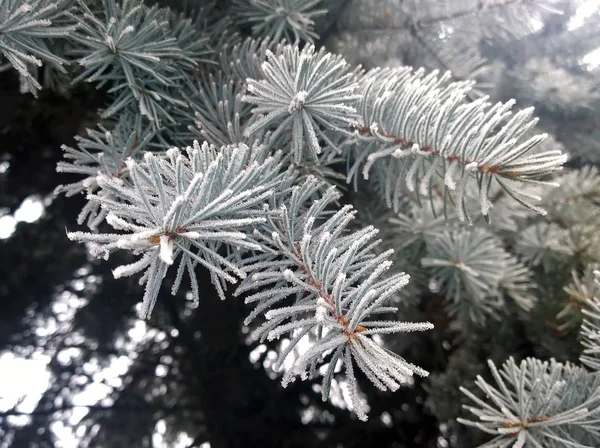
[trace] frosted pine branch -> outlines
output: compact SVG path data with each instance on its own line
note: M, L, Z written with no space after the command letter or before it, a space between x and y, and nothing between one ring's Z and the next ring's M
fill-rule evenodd
M526 311L531 311L534 307L537 299L534 292L536 288L533 278L533 272L526 266L513 256L508 256L502 277L499 283L499 287L520 307Z
M518 365L512 357L498 370L492 361L488 362L496 386L489 383L479 375L474 383L486 395L484 400L462 386L461 391L473 402L473 406L462 406L477 418L476 420L458 419L460 423L475 427L496 437L479 448L522 447L535 447L554 448L567 447L590 448L598 446L600 435L596 427L600 411L600 376L588 373L584 369L568 364L562 364L555 361L544 362L529 357Z
M84 10L82 16L75 16L79 21L79 32L72 37L80 44L80 53L84 56L77 61L85 69L73 82L84 80L91 82L100 81L100 86L111 80L126 80L129 85L134 86L137 82L135 74L146 73L165 85L172 83L167 70L155 70L163 57L177 58L184 56L177 43L175 36L169 36L167 19L155 8L148 8L142 3L127 0L118 5L114 0L106 0L104 4L105 8L105 17L97 17L87 4L80 1L80 7Z
M76 174L86 176L79 181L57 187L55 193L64 193L69 197L82 192L91 193L96 193L99 188L97 180L97 175L104 175L129 183L127 166L125 162L128 158L139 159L139 155L150 149L150 144L156 132L151 128L143 126L141 115L123 114L111 131L99 124L99 130L87 130L88 137L76 136L77 148L73 148L63 145L64 161L57 162L57 172ZM78 217L77 223L81 225L85 221L90 229L95 230L106 216L107 211L100 208L100 202L91 198ZM100 195L105 195L109 192L104 190Z
M229 80L222 76L215 77L211 76L198 82L193 93L191 105L195 113L195 127L191 129L194 133L211 144L218 146L248 142L243 136L244 132L251 117L251 106L242 102L242 93L243 88L240 83Z
M63 19L70 2L66 0L53 1L45 0L30 0L26 2L19 0L0 0L0 52L19 74L27 90L35 95L42 87L30 70L30 66L41 66L45 62L62 72L66 72L63 66L67 61L61 57L53 53L48 46L48 41L53 38L65 38L72 37L72 33L77 28L73 25L59 26L55 24Z
M515 101L490 105L485 97L469 103L465 98L473 84L466 82L450 82L449 72L438 78L437 71L426 75L424 71L404 67L393 69L374 69L367 73L361 81L360 91L363 95L358 107L361 118L355 127L359 141L365 141L354 151L358 156L355 163L364 164L363 173L367 179L373 166L379 159L392 157L389 163L379 166L379 175L386 179L390 176L395 180L387 183L386 196L390 197L400 188L427 198L434 186L434 178L441 178L444 182L443 197L454 202L459 219L465 220L468 216L464 200L467 183L477 183L481 213L487 217L491 204L489 198L489 190L495 182L517 201L540 213L545 212L533 203L541 199L520 189L522 184L556 185L545 180L544 176L562 168L567 156L555 150L535 154L534 147L546 137L542 134L529 138L522 137L538 122L532 118L533 109L529 108L514 113L510 111ZM378 147L368 144L375 140L383 144Z
M267 60L267 51L270 51L278 57L285 46L285 41L280 42L267 38L247 38L242 43L235 41L227 46L220 52L221 60L221 64L228 78L235 79L240 82L246 82L247 78L258 79L262 79L264 74L262 68L263 63Z
M588 265L582 273L579 272L574 268L571 273L572 281L562 289L568 296L566 304L556 317L560 321L564 322L559 326L559 330L564 331L573 328L578 328L581 324L583 314L589 313L589 308L593 309L593 302L600 299L600 286L596 281L594 273L599 265Z
M285 132L290 132L290 136L286 140L291 143L291 151L297 163L303 158L304 148L308 149L309 156L316 160L322 148L319 138L334 146L333 142L327 136L325 131L347 132L351 122L356 119L356 112L353 106L359 97L355 92L358 85L354 80L355 74L350 72L348 64L339 56L328 53L322 49L317 52L313 46L306 46L301 50L293 46L284 46L278 56L267 50L267 61L262 64L263 79L247 79L249 93L243 100L257 106L251 111L261 117L246 129L245 135L250 136L260 131L274 129L271 139L276 139Z
M144 271L140 281L146 284L141 316L147 318L154 307L162 280L168 268L179 259L177 277L172 292L176 293L186 270L190 278L194 300L200 300L195 274L196 265L203 266L209 270L214 285L220 296L224 298L223 282L235 283L246 275L236 264L219 253L221 246L228 245L233 251L261 250L261 246L250 236L252 228L265 220L262 206L282 182L279 157L266 157L264 148L256 146L251 149L244 145L225 147L220 150L205 143L201 147L196 141L193 147L188 147L185 155L174 147L161 157L146 153L143 161L139 163L130 158L126 162L132 184L125 184L117 178L99 174L97 181L103 194L91 194L90 198L99 202L108 214L106 221L119 233L95 234L79 232L68 233L72 240L91 243L91 250L94 255L106 258L116 250L125 249L141 256L135 263L117 268L114 272L115 277L127 276Z
M254 35L261 38L268 37L277 42L285 38L289 42L297 44L301 41L311 42L318 37L314 29L314 18L326 14L327 10L317 8L323 0L234 0L234 15L236 19L251 26Z
M593 274L595 278L595 284L589 292L592 297L586 304L582 311L584 315L584 321L581 327L580 333L582 340L581 342L584 348L582 355L580 357L580 361L589 368L596 372L600 372L600 270L594 270Z
M77 44L78 63L83 69L71 83L82 81L97 83L98 88L107 85L113 101L103 112L103 117L109 117L131 106L135 107L157 127L163 119L175 125L171 107L184 109L188 107L186 100L179 90L191 77L190 71L201 62L206 62L210 51L207 37L193 28L189 21L167 9L151 8L138 1L126 0L119 4L114 0L104 0L104 15L95 15L87 4L79 0L83 14L73 16L79 25L78 32L71 37Z
M426 330L433 328L429 322L419 323L372 320L372 316L394 310L388 306L409 280L405 273L385 275L391 265L390 250L376 256L372 249L379 243L375 238L377 230L370 226L351 233L345 231L355 212L347 205L331 215L326 208L339 197L334 188L328 189L322 198L307 206L306 202L320 186L310 177L302 185L294 187L290 198L278 208L278 214L269 215L260 243L273 250L249 259L243 269L250 274L242 283L236 294L260 287L267 288L246 297L246 303L254 304L255 308L245 321L248 325L256 318L265 314L266 321L255 328L252 334L255 339L275 339L287 334L291 342L281 354L275 365L278 370L301 339L309 333L313 339L311 347L297 358L283 376L284 386L298 376L303 378L314 375L318 366L326 366L322 392L324 401L328 398L331 381L337 361L343 358L349 382L355 386L351 360L382 390L395 390L414 374L425 376L426 372L385 349L373 340L372 335ZM353 393L352 404L359 418L366 419L365 410L357 395Z
M489 315L494 316L504 304L499 289L502 280L505 276L505 271L510 258L496 239L484 229L480 228L473 229L459 229L441 234L427 243L427 256L421 260L422 266L430 268L433 272L434 277L443 287L446 294L450 314L482 324Z
M520 232L520 238L515 249L529 265L534 266L541 265L547 271L558 262L572 255L572 251L567 244L568 236L566 231L554 223L541 222L531 225Z

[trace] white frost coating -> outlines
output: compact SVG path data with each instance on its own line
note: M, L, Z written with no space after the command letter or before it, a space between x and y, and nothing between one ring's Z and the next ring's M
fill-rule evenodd
M288 111L290 114L294 112L303 108L305 104L306 100L308 96L308 92L304 91L300 91L293 97L288 108Z
M172 238L167 235L162 235L160 238L160 257L162 261L169 265L173 265L173 242Z
M295 277L294 273L289 269L286 269L283 273L284 278L289 282L293 282L293 281Z
M322 298L320 296L317 301L317 305L315 313L315 317L318 322L322 324L325 323L325 320L328 313L328 305L326 301Z

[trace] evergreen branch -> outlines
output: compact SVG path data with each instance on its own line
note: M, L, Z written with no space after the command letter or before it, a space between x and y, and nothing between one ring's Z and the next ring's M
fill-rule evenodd
M584 273L580 274L574 268L571 273L572 282L562 289L568 294L568 302L556 316L557 320L564 320L564 323L557 328L561 331L565 331L571 328L580 327L583 315L589 314L588 308L593 306L594 299L600 299L600 286L596 281L594 273L597 269L598 265L591 264L585 267Z
M571 170L556 178L561 187L553 189L542 196L542 206L550 208L558 208L559 209L576 202L582 201L596 205L600 205L600 173L597 167L593 165L587 165L577 170Z
M530 311L534 308L537 299L533 292L536 288L536 284L533 280L533 274L530 269L513 256L509 256L506 261L503 276L499 282L499 286L508 296L514 300L517 305L526 311Z
M280 172L280 156L266 157L264 147L255 146L251 149L244 145L225 147L220 150L205 143L201 147L196 141L193 148L188 146L185 156L176 148L169 149L166 155L155 155L147 152L142 163L129 158L126 162L131 181L128 185L118 178L99 175L96 181L104 194L91 194L91 198L99 202L107 214L106 220L118 233L94 234L79 232L68 233L69 239L89 243L92 254L106 258L115 250L126 249L142 255L136 262L116 268L113 273L116 278L145 271L140 281L146 285L141 314L143 318L149 317L157 298L160 286L168 268L180 257L173 294L178 290L185 270L190 277L194 299L199 301L199 292L194 270L198 263L210 271L212 280L220 296L224 298L223 281L234 283L246 275L236 264L219 254L220 246L228 245L238 251L260 250L261 246L246 234L256 224L264 221L262 205L280 185L285 174Z
M319 41L315 43L316 47L320 48L325 44L331 35L332 35L337 31L339 31L338 26L339 20L336 19L349 7L352 0L342 0L337 2L337 6L334 11L328 11L328 16L333 19L330 20L327 26L321 33L319 37Z
M558 262L572 255L573 251L567 244L568 235L564 230L554 223L541 222L532 225L521 231L520 236L515 249L530 266L537 266L541 265L546 272Z
M484 11L503 7L523 0L496 0L488 2L481 1L469 8L446 12L437 16L430 17L418 20L418 24L422 26L425 25L432 25L439 22L451 20L475 14L479 14Z
M400 210L396 210L392 217L388 219L389 226L386 226L389 234L387 236L389 240L394 242L394 247L398 249L408 249L412 253L421 254L425 248L428 241L430 242L453 226L457 222L455 218L451 216L444 217L441 201L431 201L432 208L422 208L411 202Z
M312 43L318 36L314 30L314 18L326 14L327 9L316 9L323 0L233 0L233 16L242 24L251 25L254 36L263 38L267 37L275 41L280 41L285 38L290 43L298 44L302 41Z
M27 89L35 95L42 87L30 71L30 66L42 66L43 62L48 63L61 72L65 72L63 65L68 61L52 53L47 44L51 38L72 38L72 34L76 28L74 25L58 25L69 7L69 0L52 1L48 0L32 0L25 2L21 0L0 0L0 52L21 76Z
M539 30L535 23L545 23L548 16L565 14L565 2L554 0L486 0L471 2L446 0L434 1L416 4L412 12L413 20L418 27L445 26L463 26L473 19L478 21L479 26L470 30L466 30L462 32L474 34L482 33L486 37L505 40L516 40Z
M481 213L487 217L490 208L489 193L494 181L517 201L540 213L546 213L533 204L539 197L522 191L522 184L556 185L540 179L548 174L561 169L567 156L556 150L535 154L532 149L547 136L539 135L523 140L522 136L538 122L531 118L533 108L521 110L513 115L510 111L514 101L489 105L486 97L468 103L465 97L472 85L467 82L449 82L449 72L440 77L434 72L426 76L423 70L415 71L404 67L396 69L375 69L367 73L362 80L360 92L364 95L358 105L361 118L354 126L359 141L384 143L381 147L372 152L372 145L354 163L364 163L363 174L367 179L372 166L380 159L394 156L385 168L379 168L381 177L393 176L396 180L389 182L385 193L389 200L395 190L404 189L424 196L431 195L434 178L442 178L444 182L444 197L452 194L459 219L464 220L468 217L464 199L467 184L478 184Z
M262 64L267 60L267 51L270 51L277 56L281 55L282 50L285 46L285 41L281 42L275 41L268 38L260 39L247 38L242 43L236 42L225 47L221 54L221 64L228 78L234 78L241 83L245 83L248 78L257 79L262 79L264 75L262 68Z
M177 262L172 294L176 293L187 273L193 298L198 302L201 291L195 272L205 266L221 299L228 283L241 283L234 294L248 293L246 303L254 307L245 322L256 340L284 338L275 368L283 371L283 385L322 373L322 398L326 401L343 364L352 409L364 421L368 411L357 384L356 367L381 391L394 390L427 372L384 347L384 335L432 329L429 322L400 322L391 315L407 294L408 275L399 268L415 274L411 287L443 286L449 313L480 324L500 311L509 296L527 312L534 307L532 271L542 265L542 274L563 264L589 265L584 275L574 274L574 283L564 289L572 299L557 317L579 322L583 313L581 361L595 373L566 364L529 359L517 365L512 358L499 370L490 362L495 387L478 377L476 384L488 396L485 400L461 388L476 405L467 407L479 420L459 420L495 436L485 447L583 447L600 446L600 361L600 304L592 274L600 245L597 229L599 186L597 169L588 168L552 178L568 158L557 145L541 146L544 136L531 134L536 122L531 108L511 113L513 102L490 104L487 97L472 101L473 83L459 80L461 73L439 75L405 67L354 72L342 57L298 42L315 40L314 19L325 13L320 0L233 0L235 17L262 40L227 41L225 8L198 8L179 14L133 0L78 1L78 6L65 14L71 0L0 0L0 51L7 60L0 69L13 65L32 92L39 88L34 72L44 61L61 71L64 60L47 49L48 39L67 37L62 43L74 44L81 70L73 82L85 81L107 88L111 100L101 116L120 116L114 128L99 126L73 148L63 146L64 156L56 170L81 176L78 181L56 188L68 196L85 192L89 201L77 220L94 230L104 219L113 229L106 233L69 232L70 239L87 243L92 255L107 258L116 250L130 250L136 259L112 271L116 278L140 273L145 290L140 316L150 317L166 272ZM460 19L469 13L507 7L506 22L531 32L530 6L552 12L555 1L484 0L466 9L458 0L417 4L424 9L460 5L460 11L447 8L442 16L415 17L405 30L445 69L458 62L468 77L482 68L478 49L462 33L429 39L417 25ZM346 148L349 163L347 182L371 175L398 216L388 219L383 236L401 251L379 249L378 231L371 225L349 231L355 212L351 206L339 206L340 194L314 177L335 182L340 174L331 167ZM512 232L510 246L520 257L511 255L490 231L461 225L475 209L498 230ZM189 349L194 337L181 323L175 303L168 301L167 310ZM153 152L197 136L207 140L184 151ZM203 64L213 63L218 48L224 77L205 73ZM549 208L549 222L534 219L523 206L544 215ZM206 370L206 362L196 356L192 368ZM586 105L596 97L576 91ZM287 150L268 157L272 148ZM530 60L529 70L540 69Z
M422 266L432 268L436 281L443 285L448 302L448 310L451 315L456 315L479 324L483 323L487 315L493 315L505 305L499 290L501 282L505 276L506 267L510 257L503 249L495 238L485 230L480 228L476 228L472 230L462 229L442 233L427 244L427 256L421 260Z
M600 411L600 376L588 373L584 369L568 364L562 364L555 361L543 362L533 358L528 358L517 364L512 357L498 370L492 361L488 361L496 386L488 383L479 375L474 383L487 396L485 401L463 387L459 388L475 405L463 407L476 416L478 420L457 419L460 423L477 428L489 434L495 435L494 439L480 446L480 448L507 447L522 447L526 446L555 448L566 447L592 448L600 443L600 434L595 427Z
M72 38L82 46L79 51L83 56L78 62L85 69L73 82L84 80L91 82L99 79L103 80L100 85L111 79L126 79L130 85L135 84L134 70L149 75L166 86L173 83L168 74L173 70L166 66L161 70L156 70L162 57L173 59L182 58L183 54L176 42L177 38L168 35L168 23L157 8L148 8L144 5L130 0L125 0L120 6L113 0L104 0L105 17L97 17L85 3L80 2L80 6L83 10L83 16L74 16L79 22L79 31Z
M84 69L71 83L82 81L97 83L99 88L107 84L110 88L109 92L114 94L113 103L104 111L103 116L108 117L132 105L137 106L140 113L158 125L163 118L174 124L169 107L186 108L187 103L179 91L190 79L190 72L201 62L211 62L208 56L212 52L208 46L208 38L196 30L191 22L167 9L149 8L142 3L132 0L126 0L119 4L114 0L104 0L104 16L94 13L84 1L78 0L84 13L72 16L79 25L78 32L71 37L79 45L75 52L79 56L78 63Z
M85 176L82 180L70 184L57 186L55 194L65 193L67 197L84 192L91 194L96 193L99 188L97 180L98 175L113 177L130 184L126 162L128 158L139 159L141 154L150 149L150 145L156 131L150 127L144 128L141 115L123 114L111 131L99 124L99 131L87 129L88 137L76 136L77 148L73 148L63 145L64 157L65 161L58 162L56 169L58 172L79 174ZM87 220L87 226L94 231L105 218L108 211L101 209L99 201L90 198L77 219L79 226ZM102 191L101 195L107 194Z
M582 338L581 342L584 348L582 355L580 357L580 361L589 368L596 372L600 372L600 270L594 270L593 274L595 278L595 283L589 293L593 298L586 302L586 306L582 311L584 315L584 321L581 327L580 334Z
M302 185L293 187L291 196L265 222L261 242L268 250L248 260L243 270L250 274L242 283L236 293L264 286L268 288L247 297L245 302L255 304L255 308L245 321L247 325L260 315L264 315L267 320L253 331L252 338L273 340L287 334L291 342L281 354L275 365L278 370L303 337L310 335L312 344L306 352L298 356L282 378L284 386L299 376L305 378L314 376L318 365L328 369L324 376L322 394L324 401L328 398L333 374L337 361L342 359L346 367L346 375L353 391L356 386L353 374L352 359L381 390L395 390L414 374L425 376L426 372L380 346L372 339L371 335L427 330L433 327L428 323L389 322L369 321L372 315L388 311L390 307L385 307L408 282L408 276L402 273L383 276L392 264L388 259L392 250L375 256L372 251L379 242L372 240L378 231L371 226L349 234L345 229L356 213L347 205L331 215L326 208L339 197L334 188L328 189L324 195L306 209L306 202L319 188L319 183L309 177ZM352 396L352 405L359 418L366 419L365 409L356 392Z
M220 76L216 78L210 74L208 78L197 83L192 95L191 107L195 113L196 121L196 128L191 129L196 135L209 143L219 147L248 141L242 136L252 116L251 111L251 106L242 102L242 86L238 83Z
M419 45L436 61L440 68L444 69L446 71L450 72L453 81L464 81L466 77L457 76L448 64L448 62L442 58L438 51L429 43L425 39L419 32L417 28L413 26L410 29L411 34Z
M426 52L435 62L440 69L450 72L452 81L460 81L473 80L487 70L489 67L488 61L484 58L477 46L474 46L471 39L460 34L452 34L441 40L440 33L431 32L425 35L415 26L411 26L409 29L411 35L414 39ZM469 97L479 97L483 95L477 89L473 89L468 92Z
M200 31L200 24L187 17L183 14L178 14L168 10L166 11L170 31L175 38L176 42L182 53L182 56L178 62L181 64L182 72L185 76L189 72L197 70L199 63L214 64L214 50L210 48L210 37L205 33Z
M327 136L324 131L333 130L344 133L356 116L353 105L359 97L354 92L358 86L354 81L355 75L350 71L347 63L339 56L327 53L322 49L316 53L314 46L306 46L301 52L298 47L284 46L278 56L267 50L267 61L262 64L263 80L247 79L249 94L242 99L256 106L252 112L261 116L245 130L245 135L250 136L260 131L275 128L271 137L274 141L286 131L291 131L291 151L297 164L303 157L303 151L307 146L311 158L316 160L321 152L319 137L333 146L333 142Z

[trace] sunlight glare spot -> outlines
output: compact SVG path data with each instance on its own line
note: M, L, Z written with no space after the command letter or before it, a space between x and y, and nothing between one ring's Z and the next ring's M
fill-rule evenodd
M42 395L48 387L51 375L47 367L48 361L48 357L40 356L34 356L32 360L18 357L12 353L6 352L0 355L0 412L5 412L17 405L17 411L24 412L32 412L37 404Z
M267 350L267 346L265 344L261 344L249 353L249 358L252 363L256 363L260 359L260 355L266 351Z
M383 412L380 417L380 419L382 423L385 427L391 427L392 425L392 419L391 415L387 412Z
M595 69L600 66L600 48L598 48L587 54L579 61L581 65L585 65L587 70L591 71Z
M155 376L163 378L167 376L168 370L166 366L160 364L156 366L155 371Z
M586 19L591 16L595 13L600 13L600 3L596 0L591 1L583 2L576 10L575 14L571 17L567 25L568 30L572 31L584 25Z
M142 341L148 330L146 323L143 321L137 320L134 325L127 333L130 338L135 341Z
M301 414L301 421L303 425L307 425L314 420L317 414L314 406L310 406L302 411Z
M28 196L21 204L15 212L14 215L5 215L0 217L0 239L7 239L15 232L17 223L20 222L33 223L43 216L45 208L44 202L36 196Z
M14 217L19 222L23 222L32 223L38 220L43 214L45 208L43 202L39 198L34 196L30 196L25 199L20 206L15 212Z
M6 239L10 237L14 232L16 228L17 220L11 215L6 215L1 217L0 218L0 239Z

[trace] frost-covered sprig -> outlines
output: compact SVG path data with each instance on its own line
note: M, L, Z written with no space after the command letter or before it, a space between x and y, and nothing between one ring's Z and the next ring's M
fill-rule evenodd
M548 110L554 113L572 113L582 109L593 110L593 105L600 97L600 93L596 91L597 82L591 77L576 75L559 66L547 57L529 58L518 70L513 70L511 80L515 86L518 97L529 103Z
M284 38L289 42L297 44L301 41L312 43L318 36L314 29L314 18L326 14L327 9L317 9L323 0L234 0L233 6L236 19L242 24L251 25L254 36L263 38L268 37L275 41L279 41Z
M450 314L469 319L474 322L480 324L484 322L487 316L496 315L497 311L502 308L504 302L498 290L507 265L509 255L492 235L482 228L473 229L459 229L452 231L447 231L438 236L427 244L427 256L420 261L424 267L432 268L435 280L440 283L448 301L448 310Z
M114 94L112 103L104 112L104 116L111 116L132 103L137 105L140 113L153 121L156 126L163 118L174 123L169 106L184 108L188 106L178 89L188 79L192 68L205 61L209 51L207 38L194 30L191 23L167 9L149 8L142 3L134 0L124 0L120 5L114 0L104 0L104 15L94 14L88 5L80 1L83 13L73 16L78 22L78 31L71 36L77 44L78 63L84 68L72 82L84 81L98 83L98 88L106 85L110 87L109 92Z
M393 214L388 220L386 236L396 249L403 249L410 248L410 252L421 253L425 248L427 241L431 241L444 232L456 227L457 219L453 219L449 216L444 217L442 205L439 201L432 201L431 207L427 206L422 208L411 202L407 203L403 209Z
M540 31L539 24L546 24L553 15L565 13L565 3L555 0L518 1L499 2L495 0L483 0L476 3L457 1L414 2L408 6L413 21L420 27L427 27L438 26L442 23L456 30L460 30L459 34L468 35L474 44L483 38L507 41L519 41L526 36Z
M285 41L280 42L272 40L268 38L258 39L248 38L241 42L234 41L228 43L220 53L220 63L227 77L236 79L240 82L245 83L248 78L255 79L263 79L263 74L262 65L267 59L267 51L270 51L278 57L285 46Z
M519 239L515 248L516 250L529 265L536 266L541 265L547 271L553 268L557 262L571 256L572 252L567 243L568 236L564 230L555 223L540 222L532 225L520 232Z
M519 230L528 219L536 220L538 216L536 212L516 201L509 195L497 184L488 191L490 202L490 207L488 215L477 215L480 205L479 189L478 184L474 183L466 187L465 196L465 206L472 218L473 224L483 226L491 226L496 232L507 233L516 235ZM531 187L522 186L522 190L529 189L528 193L534 192L539 195L539 190L532 185Z
M500 289L506 293L521 308L526 311L530 311L534 308L537 298L534 292L536 286L533 280L533 274L530 268L524 264L515 257L511 255L507 259L502 278L499 283Z
M79 25L78 32L71 37L81 46L78 52L82 55L78 62L84 69L74 81L85 80L89 82L100 81L99 87L110 81L126 82L131 85L136 85L136 74L145 73L152 76L165 85L172 84L173 68L160 63L163 56L171 59L184 58L183 52L177 44L175 36L171 35L167 18L156 7L148 8L142 3L131 0L126 0L118 5L115 0L104 0L104 16L97 17L85 2L79 1L83 14L74 16Z
M577 327L581 324L582 314L595 299L600 299L600 286L596 281L594 273L598 268L598 265L591 264L586 266L585 270L580 274L577 270L573 269L571 273L573 281L562 289L568 294L568 302L557 315L556 318L565 322L558 329L563 331L573 327Z
M342 192L345 188L345 175L341 173L337 170L335 165L344 162L339 158L331 158L326 149L316 161L311 159L307 160L305 159L297 164L293 162L293 158L291 154L283 159L284 165L293 166L298 174L297 183L312 176L318 179L321 183L321 193L325 191L328 187L333 186L339 188ZM270 147L278 147L276 144Z
M347 132L349 125L357 118L353 104L361 97L354 92L358 86L355 73L350 71L348 65L341 56L328 53L323 49L316 51L314 46L305 46L301 51L297 47L288 45L282 48L280 56L267 51L267 61L262 64L263 79L247 79L249 93L244 97L245 101L257 106L252 112L261 115L259 119L248 127L245 132L247 136L269 129L274 129L272 138L275 139L285 132L290 132L291 150L296 162L302 160L305 148L315 161L321 150L320 138L332 146L336 146L324 131Z
M109 118L129 110L134 110L149 119L156 128L165 127L170 130L179 124L178 118L188 110L189 106L183 94L187 90L182 86L165 86L154 78L148 75L141 75L136 78L136 83L131 85L126 82L120 83L108 90L112 100L110 104L101 111L101 118Z
M595 372L600 372L600 270L594 270L595 282L595 288L596 294L593 299L587 302L587 306L582 310L585 317L580 332L584 349L580 357L580 361Z
M487 361L496 385L489 384L479 375L474 383L486 396L485 400L477 396L462 386L460 390L473 401L475 406L464 405L465 409L474 414L477 420L457 419L460 423L475 427L496 437L479 448L506 448L510 447L561 448L567 447L590 448L600 446L600 433L597 424L600 413L600 376L568 363L562 364L555 361L545 362L529 357L517 364L512 357L498 370L492 361Z
M265 316L267 320L252 331L254 339L276 339L285 335L292 341L282 351L275 365L278 370L304 336L312 338L310 348L295 359L282 378L284 386L299 376L303 378L312 377L320 367L323 372L322 400L327 400L338 360L344 364L354 410L362 421L367 418L364 404L360 400L354 369L355 364L381 390L395 390L415 374L426 377L427 373L379 344L374 335L428 330L434 326L426 322L412 323L393 320L379 320L376 316L397 309L387 305L408 282L408 276L403 273L385 275L392 263L389 259L392 249L376 255L372 249L380 242L374 239L378 230L370 226L351 233L345 229L356 213L348 205L336 211L330 211L328 206L337 200L339 195L333 187L328 189L321 198L309 204L307 202L319 188L319 182L310 177L301 185L294 187L289 198L268 216L268 222L262 226L261 244L272 250L248 259L243 271L251 273L238 288L236 294L261 287L261 291L247 296L245 301L256 306L246 320L249 325L256 317Z
M206 79L200 80L194 88L191 100L191 106L196 118L196 127L189 129L211 144L221 146L249 141L243 135L248 123L252 116L251 111L251 106L241 101L243 88L241 84L223 76L216 77L209 75Z
M600 299L594 299L587 304L587 308L582 311L585 316L580 332L582 338L581 342L584 348L583 352L580 358L581 363L585 365L594 371L600 372Z
M232 23L231 16L224 13L222 6L223 2L219 0L157 0L150 0L147 4L158 4L175 12L183 17L190 19L198 35L209 37L209 48L221 50L227 39L236 34L231 32ZM215 51L214 56L218 58L219 54Z
M53 53L48 46L48 40L54 38L62 38L71 36L76 27L72 25L59 24L69 6L69 0L52 1L48 0L0 0L0 52L19 73L27 89L34 94L42 88L35 76L30 73L29 66L42 66L43 62L48 63L61 72L66 72L63 66L67 61Z
M151 142L155 134L155 129L143 125L142 115L127 113L121 115L119 120L110 131L102 125L98 126L99 130L87 129L87 137L76 136L77 148L62 145L65 161L57 162L57 172L78 174L85 177L80 180L69 184L57 186L55 194L63 193L68 197L82 192L91 193L96 193L99 188L97 180L98 175L118 178L128 183L128 169L125 161L129 158L138 159L139 155L149 150ZM77 221L80 225L87 220L88 227L94 231L107 215L106 209L101 209L99 201L91 198L78 217ZM104 195L108 191L104 191L97 194Z
M540 213L545 212L533 203L541 199L522 189L522 184L556 185L543 179L545 175L561 169L568 156L558 151L535 153L531 150L545 138L545 134L524 138L525 134L536 124L537 119L532 118L533 108L511 112L514 101L491 105L486 97L467 102L466 96L473 84L467 82L452 82L449 72L439 77L436 71L426 75L424 70L413 71L407 67L371 70L362 78L360 91L363 96L357 107L362 118L355 125L358 138L368 142L374 139L384 144L372 152L372 145L354 163L364 163L363 174L367 178L372 167L379 159L386 158L385 164L379 163L378 173L384 180L391 176L393 181L387 183L388 195L392 195L395 190L402 189L427 197L433 188L435 178L444 179L444 199L455 204L459 219L464 220L468 217L464 199L468 183L476 183L479 191L480 208L482 215L487 216L490 208L490 190L496 183L517 201Z
M165 13L168 19L170 33L175 37L177 46L181 49L183 57L178 58L178 62L184 75L188 75L189 71L197 69L199 63L203 63L214 64L216 57L213 50L210 46L210 39L208 35L200 31L202 24L194 21L184 14L175 12L166 8ZM197 17L197 20L201 18Z
M593 165L586 165L580 169L567 171L555 179L560 184L560 188L555 188L541 192L542 200L542 205L553 217L558 218L566 225L580 223L589 218L593 219L593 215L600 211L600 173L597 167Z
M141 316L147 318L154 307L162 281L169 267L180 257L177 275L171 293L177 292L186 269L190 278L194 300L200 300L195 271L197 265L206 267L220 296L224 298L223 282L236 283L236 278L245 278L245 272L218 252L221 246L227 245L234 251L261 250L261 246L251 237L253 227L265 221L262 205L280 185L285 174L281 173L280 154L267 158L265 148L257 146L250 148L244 145L216 148L205 143L201 146L196 142L183 154L176 148L169 149L166 154L157 156L147 152L142 163L130 158L126 162L132 184L126 184L116 177L98 176L97 183L106 194L92 194L89 199L97 200L108 213L106 222L119 232L103 234L78 232L68 233L69 239L89 243L92 254L106 259L114 251L126 248L141 257L133 263L116 268L113 272L116 278L129 276L145 270L140 282L146 284Z

